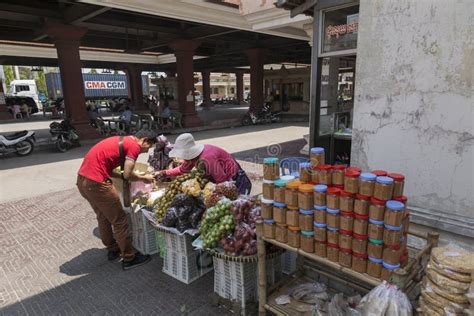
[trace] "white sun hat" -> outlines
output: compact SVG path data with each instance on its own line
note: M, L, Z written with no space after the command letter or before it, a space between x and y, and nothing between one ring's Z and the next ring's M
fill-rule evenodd
M193 136L189 133L184 133L179 135L176 140L173 148L169 153L169 157L174 158L178 158L186 160L191 160L195 158L201 154L204 148L204 144L196 144Z

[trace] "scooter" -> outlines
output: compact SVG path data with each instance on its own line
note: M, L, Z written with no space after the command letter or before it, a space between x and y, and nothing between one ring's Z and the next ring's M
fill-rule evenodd
M250 125L263 124L277 123L281 122L280 112L271 112L271 105L267 103L266 103L263 108L261 112L257 115L251 112L248 112L244 117L242 121L242 125L246 126Z
M76 132L75 128L70 124L69 120L66 119L59 123L58 122L54 122L50 124L50 133L52 136L52 140L55 144L57 149L61 152L67 152L70 148L75 147L79 147L80 145L79 141L79 137Z
M36 140L34 134L35 136L35 131L28 131L24 131L18 132L11 134L4 135L0 135L0 157L7 154L14 153L20 156L26 156L32 153L34 149L34 144Z

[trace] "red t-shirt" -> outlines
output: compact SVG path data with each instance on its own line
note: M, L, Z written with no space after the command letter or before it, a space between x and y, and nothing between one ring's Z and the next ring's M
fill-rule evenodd
M111 176L113 170L120 165L119 140L119 136L112 136L101 141L92 147L85 156L81 166L78 172L78 174L96 182L103 182ZM126 158L135 161L139 156L141 149L140 145L137 142L136 138L132 136L125 136L123 139L123 147Z

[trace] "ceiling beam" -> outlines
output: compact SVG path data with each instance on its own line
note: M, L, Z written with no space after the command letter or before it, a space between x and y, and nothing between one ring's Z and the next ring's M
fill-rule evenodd
M0 10L2 11L19 13L33 16L38 17L42 17L56 19L62 19L62 14L59 10L49 9L38 8L34 6L27 6L5 3L0 4Z
M74 25L88 20L112 9L109 7L85 6L81 6L73 5L64 11L64 17L65 23Z

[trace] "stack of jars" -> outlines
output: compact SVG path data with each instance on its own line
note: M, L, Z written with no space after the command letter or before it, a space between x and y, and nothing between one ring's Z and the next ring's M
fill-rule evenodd
M275 184L276 180L279 179L280 175L279 160L275 157L264 158L263 169L263 181L262 190L261 211L261 215L263 219L264 223L264 237L275 239L276 227L273 212L275 195L277 190L275 189L277 188Z

